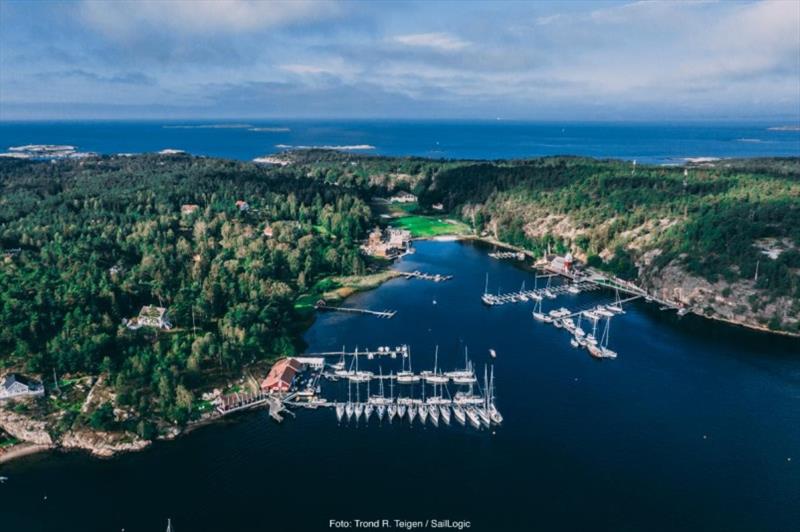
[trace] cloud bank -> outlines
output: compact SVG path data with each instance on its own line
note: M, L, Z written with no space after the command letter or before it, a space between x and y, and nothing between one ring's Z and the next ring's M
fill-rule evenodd
M794 1L732 2L457 2L346 2L297 0L281 2L236 0L185 2L65 2L35 3L4 0L0 20L0 119L84 117L353 117L504 118L552 120L622 120L751 119L800 121L800 10Z

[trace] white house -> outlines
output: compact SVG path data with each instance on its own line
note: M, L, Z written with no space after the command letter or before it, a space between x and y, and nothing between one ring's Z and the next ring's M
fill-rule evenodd
M413 194L403 191L391 197L389 201L393 203L413 203L417 201L417 197Z
M144 326L170 330L172 325L168 318L164 307L158 307L151 305L147 305L142 308L138 316L126 322L127 327L134 330Z
M15 373L10 373L5 376L0 384L0 400L13 399L27 397L39 397L44 395L44 388L42 384Z

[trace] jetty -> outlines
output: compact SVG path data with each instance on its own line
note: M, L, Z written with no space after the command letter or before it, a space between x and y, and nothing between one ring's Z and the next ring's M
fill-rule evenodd
M453 279L453 275L436 274L432 274L421 272L417 270L411 272L400 272L400 275L408 279L412 279L412 278L431 281L436 282L442 282L447 281Z
M398 346L381 346L374 349L367 349L361 350L357 348L352 351L347 351L344 345L340 351L328 351L305 354L306 357L346 357L344 356L356 357L361 356L370 359L381 356L387 356L394 359L398 356L407 356L409 352L409 348L406 344Z
M510 251L496 251L488 253L488 256L495 259L515 259L520 261L524 260L525 256L524 252Z
M559 295L568 294L577 294L581 292L596 290L600 287L590 282L576 282L578 283L564 284L553 287L538 288L530 290L522 289L518 291L505 293L493 294L486 292L481 296L482 301L489 306L501 305L511 303L518 303L532 301L539 301L544 298L553 299ZM553 277L552 275L542 277Z
M374 316L380 318L391 319L397 312L393 310L374 311L376 310L365 309L352 307L339 307L327 305L324 301L319 301L315 306L316 310L321 311L334 311L361 314Z

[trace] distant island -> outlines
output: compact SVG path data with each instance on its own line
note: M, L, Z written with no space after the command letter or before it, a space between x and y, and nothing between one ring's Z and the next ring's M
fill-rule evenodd
M2 324L0 362L3 372L44 384L47 396L0 404L0 450L28 442L44 447L84 448L100 455L143 448L155 438L167 438L212 418L214 397L243 388L279 357L301 353L301 335L313 318L315 302L341 298L389 279L387 246L375 226L401 228L417 238L453 235L501 244L537 257L568 252L586 264L612 273L696 314L771 332L800 335L800 158L705 160L679 167L636 165L625 161L559 157L494 162L370 156L311 149L289 151L248 163L193 156L174 150L138 156L91 156L44 161L12 158L0 160L0 223Z

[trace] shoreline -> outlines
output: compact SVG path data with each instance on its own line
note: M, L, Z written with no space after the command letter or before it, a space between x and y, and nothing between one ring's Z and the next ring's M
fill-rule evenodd
M0 464L8 463L16 459L35 454L43 453L49 451L53 451L57 449L57 446L46 445L27 443L23 442L10 448L11 449L1 454L0 455Z
M200 428L226 421L226 416L215 414L208 417L199 419L184 426L171 433L164 434L150 440L142 448L111 451L109 455L99 456L89 447L65 447L59 444L45 445L23 442L13 447L8 451L0 455L0 465L27 456L48 452L88 452L93 458L110 458L120 454L144 451L156 443L176 440ZM353 295L378 288L386 282L401 276L401 272L390 268L394 260L379 271L359 276L340 278L340 281L348 281L338 288L322 295L335 295L338 301L343 301ZM489 245L500 246L510 250L521 252L528 258L536 259L531 251L491 238L475 235L454 235L415 237L412 241L457 242L478 242ZM693 315L762 333L774 334L790 338L800 338L800 334L784 331L776 331L764 326L736 321L720 317L704 315L690 310Z
M479 242L490 245L500 246L510 250L523 253L526 257L535 260L536 258L531 251L495 239L491 237L485 237L477 235L455 235L451 236L439 235L440 236L415 238L412 240L439 241L445 242L452 241L472 241ZM771 329L767 326L749 323L730 319L719 316L711 316L689 309L688 313L701 318L723 323L743 328L757 332L777 335L786 338L791 338L800 339L800 333Z

